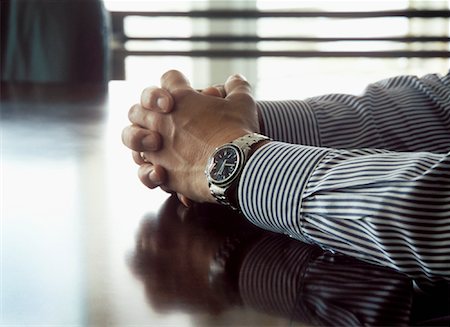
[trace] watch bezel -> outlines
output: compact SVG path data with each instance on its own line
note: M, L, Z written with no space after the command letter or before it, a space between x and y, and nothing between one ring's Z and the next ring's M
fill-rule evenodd
M231 184L235 178L239 175L242 169L242 165L244 158L244 153L242 149L236 145L232 144L233 143L228 143L217 148L210 157L208 161L207 168L207 176L208 182L222 187ZM227 148L231 149L237 153L237 160L235 169L229 176L222 180L217 180L211 176L212 162L217 161L216 156L217 154Z

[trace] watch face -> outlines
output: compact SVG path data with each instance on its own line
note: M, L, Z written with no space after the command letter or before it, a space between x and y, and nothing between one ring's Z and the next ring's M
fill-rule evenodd
M241 158L242 158L241 151L238 147L231 145L226 145L216 150L211 159L208 167L209 177L212 182L220 184L226 183L234 178L239 170Z

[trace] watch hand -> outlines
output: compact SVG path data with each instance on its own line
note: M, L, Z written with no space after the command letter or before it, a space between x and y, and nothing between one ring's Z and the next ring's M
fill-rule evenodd
M225 161L221 164L221 168L220 166L218 173L220 176L222 174L226 164L226 161Z

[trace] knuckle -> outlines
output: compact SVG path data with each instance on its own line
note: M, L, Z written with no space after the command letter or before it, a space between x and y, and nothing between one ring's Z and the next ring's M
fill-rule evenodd
M146 121L146 126L152 131L158 131L163 124L164 119L163 118L162 114L157 113L154 113L146 115L145 119Z
M233 74L229 77L231 79L235 79L244 80L242 76L243 75L241 75L237 73Z
M138 127L134 126L127 126L122 132L122 142L129 148L135 151L140 151L141 149L140 143L142 136L142 129Z
M129 109L128 114L128 119L132 122L134 122L136 119L137 113L139 110L140 105L139 104L135 104Z
M135 151L132 152L132 157L134 161L137 165L142 165L144 163L142 158L139 152Z
M145 127L151 130L157 128L158 124L157 124L159 120L157 115L152 112L149 112L144 115L144 119Z
M154 87L150 87L145 89L142 93L141 98L141 104L144 109L159 111L157 100L163 92L163 89Z
M133 128L131 133L130 134L130 144L132 145L133 149L137 151L141 151L142 149L142 145L141 145L144 134L142 129L140 128L134 127L136 128Z
M248 81L244 80L240 80L236 79L235 80L231 80L233 81L229 84L235 89L237 89L245 91L246 90L251 90L251 85Z
M148 149L146 150L151 150L156 151L160 149L162 144L162 138L160 134L158 132L151 131L145 135L146 140L151 140L152 145L148 145Z
M129 147L130 144L129 139L130 139L129 136L131 132L130 130L130 126L126 126L122 131L121 137L122 141L125 146Z
M146 108L147 107L150 105L151 95L154 88L152 87L146 87L141 93L140 101L142 106Z
M251 88L251 84L247 81L245 80L241 80L240 82L242 86L243 86L247 88Z
M144 165L143 163L138 169L138 178L140 179L141 183L145 185L147 187L152 189L156 187L157 186L153 183L151 181L149 177L150 167L150 165L146 164Z
M171 69L167 71L162 75L163 80L164 79L165 79L171 76L172 75L179 75L179 71L178 71L174 69Z

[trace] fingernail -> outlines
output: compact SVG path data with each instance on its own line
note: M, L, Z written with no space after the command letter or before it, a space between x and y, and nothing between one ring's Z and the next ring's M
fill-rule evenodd
M159 97L156 102L157 106L162 110L160 111L167 111L168 109L168 104L169 106L168 99L165 97Z
M162 183L162 182L159 177L153 169L149 174L149 178L154 184L159 185Z

